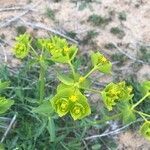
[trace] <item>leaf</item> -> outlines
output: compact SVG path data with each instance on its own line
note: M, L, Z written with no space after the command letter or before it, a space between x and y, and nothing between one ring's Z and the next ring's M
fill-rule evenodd
M91 61L93 66L96 66L98 63L98 57L97 53L91 52Z
M46 100L43 102L44 103L39 106L35 108L33 108L32 112L37 113L41 115L48 116L52 116L54 111L54 110L51 105L51 102L48 100Z
M73 85L74 84L74 80L67 75L65 75L58 73L57 76L58 79L63 83L67 85Z
M12 100L7 99L3 97L0 97L0 114L5 113L14 103L14 101Z
M141 127L140 130L141 135L142 135L148 140L150 140L150 121L147 121L145 122L144 123Z
M35 135L34 136L35 139L39 137L44 131L44 129L46 129L47 122L43 121L41 124L41 125L38 129Z
M8 87L10 83L9 81L3 82L0 80L0 91Z
M149 92L150 92L150 81L143 81L145 82L141 83L141 90L143 94L144 95Z
M98 67L100 68L98 70L104 73L111 73L112 65L110 62L104 65Z
M136 118L135 114L131 108L131 105L127 102L122 103L124 102L120 103L120 105L122 105L120 109L122 113L123 124L128 124L136 120Z
M64 83L62 83L58 85L57 88L57 93L61 91L71 87L71 86L63 84ZM72 88L73 88L73 87L72 86Z
M92 52L91 55L91 60L93 67L97 67L97 69L101 72L106 73L110 73L111 71L112 65L110 61L102 54L99 52L95 52L97 53Z
M56 137L55 130L55 126L54 119L49 117L48 120L47 128L50 135L50 141L53 142L54 142Z
M5 150L4 145L2 144L0 144L0 150Z

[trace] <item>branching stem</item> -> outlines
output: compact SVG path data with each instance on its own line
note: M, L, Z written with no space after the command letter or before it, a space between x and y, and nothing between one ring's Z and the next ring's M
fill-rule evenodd
M150 93L148 93L143 97L136 103L132 106L132 110L133 109L136 107L142 102L149 96L150 96Z

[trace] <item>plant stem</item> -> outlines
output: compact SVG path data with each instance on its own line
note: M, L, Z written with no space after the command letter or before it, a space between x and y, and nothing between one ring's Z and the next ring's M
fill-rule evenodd
M150 115L140 111L134 110L134 111L140 115L147 117L149 117L150 119Z
M40 65L40 69L39 82L39 103L41 104L44 98L45 88L45 69L41 63Z
M93 93L97 93L100 94L100 91L95 89L90 89L81 87L81 89L93 92Z
M144 115L145 113L139 111L133 110L140 115L146 122L147 120Z
M150 93L148 93L136 103L132 106L132 110L133 109L146 99L150 94Z
M72 61L68 61L68 63L72 71L74 78L75 76L75 71L74 67L71 62Z
M84 77L85 79L93 73L97 68L98 67L95 67L87 73Z

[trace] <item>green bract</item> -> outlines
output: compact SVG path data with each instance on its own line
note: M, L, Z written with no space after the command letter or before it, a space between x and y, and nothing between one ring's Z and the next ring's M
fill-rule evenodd
M144 81L141 85L141 90L143 94L147 94L146 93L150 92L150 81Z
M150 121L146 121L141 127L140 129L140 133L147 139L150 140Z
M81 93L78 89L71 87L65 87L65 85L63 90L62 88L64 87L60 87L60 85L57 91L57 94L52 98L51 102L53 107L60 117L66 115L69 111L74 120L80 119L90 114L91 112L90 107L85 96L81 94Z
M3 97L0 97L0 114L4 113L13 105L14 101L13 100L9 100Z
M65 39L62 39L56 36L55 36L51 38L50 43L48 43L49 48L50 50L51 56L51 60L55 62L64 63L68 63L68 61L72 61L70 60L74 59L75 55L76 55L77 51L78 50L76 46L70 46Z
M110 61L102 54L99 52L93 53L95 52L91 52L91 57L92 65L97 68L100 72L106 73L110 73L111 71L112 65Z
M16 38L16 42L13 48L14 55L18 58L22 59L28 56L29 51L30 47L29 48L30 40L30 36L28 34L25 34L21 35L17 37Z
M116 105L117 102L123 100L127 100L131 99L133 95L131 95L132 89L132 87L128 86L125 85L125 82L120 82L118 83L112 83L108 84L102 92L101 91L102 98L106 107L109 109L107 110L112 110L113 106Z

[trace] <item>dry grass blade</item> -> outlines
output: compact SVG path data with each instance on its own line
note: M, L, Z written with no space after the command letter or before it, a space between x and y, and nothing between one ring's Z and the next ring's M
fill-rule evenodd
M23 16L27 14L29 12L34 8L40 4L42 2L37 2L36 4L32 6L27 10L17 16L16 16L9 20L5 22L0 24L0 28L3 28L8 26L13 22L17 21L19 19Z
M57 31L46 26L46 25L39 23L34 23L28 22L22 19L21 19L26 25L31 27L35 29L41 29L46 30L53 33L54 34L55 34L67 39L68 40L76 44L78 44L78 41L75 40Z

